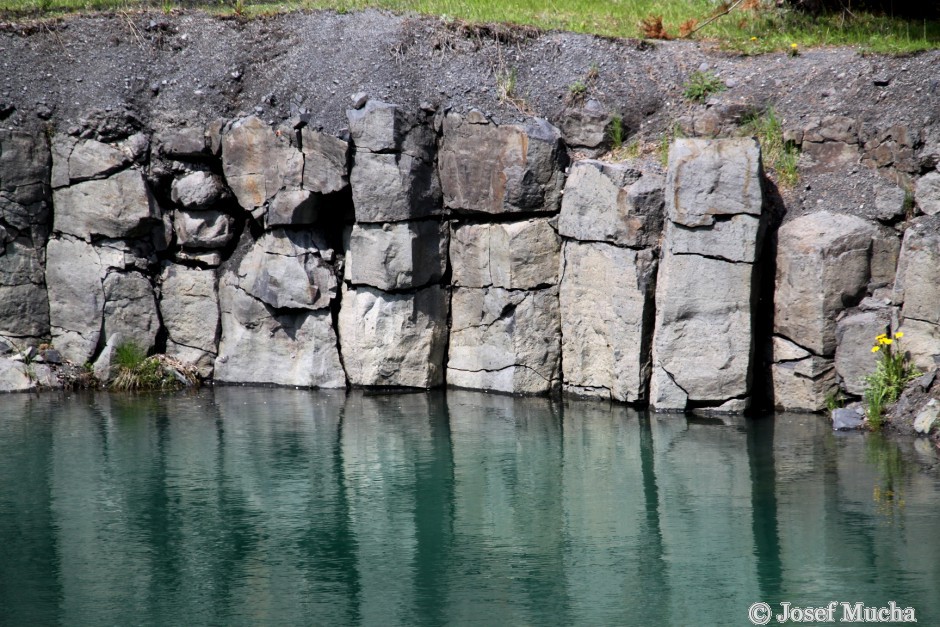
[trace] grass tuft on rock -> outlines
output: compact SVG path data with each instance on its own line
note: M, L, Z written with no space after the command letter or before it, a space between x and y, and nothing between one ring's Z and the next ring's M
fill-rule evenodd
M160 354L147 357L145 351L134 342L125 342L115 347L114 363L117 369L117 373L108 384L108 389L123 391L169 389L192 386L199 382L194 368L165 355Z
M795 145L784 140L782 126L773 108L769 108L762 112L754 114L744 120L741 126L743 132L756 137L761 146L763 160L764 164L775 177L778 184L786 188L792 188L799 182L798 164L800 151Z

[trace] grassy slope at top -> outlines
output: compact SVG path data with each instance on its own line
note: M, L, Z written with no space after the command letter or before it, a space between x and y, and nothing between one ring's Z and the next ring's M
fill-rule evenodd
M98 10L130 10L148 9L169 12L179 9L201 8L208 11L249 16L307 9L330 9L341 12L372 8L401 12L412 12L480 23L504 22L613 37L643 37L640 21L653 16L661 16L665 31L677 38L683 25L703 24L716 10L716 0L512 0L287 0L279 2L244 0L84 0L0 0L0 18L31 18ZM812 18L794 12L772 8L764 1L742 3L695 34L694 38L718 41L723 47L743 53L758 53L788 48L827 45L858 45L871 52L901 53L940 48L940 21L908 20L846 12L838 15ZM751 9L741 8L749 5L759 6Z

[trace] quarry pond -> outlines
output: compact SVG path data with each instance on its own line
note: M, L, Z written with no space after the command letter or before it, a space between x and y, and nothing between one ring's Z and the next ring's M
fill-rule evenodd
M921 625L940 622L940 536L940 463L932 443L860 433L833 433L826 417L807 414L722 419L640 412L610 403L518 397L459 391L402 394L219 387L174 395L55 394L4 396L0 421L0 625L166 624L459 625L749 624L749 607L763 601L774 612L846 602L870 608L913 608Z

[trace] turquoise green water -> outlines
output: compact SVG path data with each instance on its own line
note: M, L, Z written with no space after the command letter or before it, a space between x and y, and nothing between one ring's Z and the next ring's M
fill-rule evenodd
M940 623L940 465L931 446L858 434L833 435L822 417L780 414L773 420L691 421L679 416L648 416L611 404L522 399L466 392L398 395L372 395L223 387L180 396L0 396L0 625L748 625L748 606L757 601L814 606L843 601L914 607L920 625Z

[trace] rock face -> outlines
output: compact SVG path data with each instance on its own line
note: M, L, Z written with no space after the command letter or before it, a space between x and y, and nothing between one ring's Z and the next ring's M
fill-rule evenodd
M510 289L532 289L556 284L560 246L560 239L551 221L547 219L533 219L524 221L493 224L462 224L454 228L451 250L451 263L453 270L453 282L455 286L480 288L495 287Z
M356 149L353 168L349 174L357 222L390 222L423 218L441 213L441 194L439 181L435 167L436 138L427 121L407 114L397 106L372 100L361 109L351 109L347 111L352 141Z
M333 251L311 231L297 231L278 230L263 234L240 263L237 274L238 286L247 294L276 309L290 308L315 310L327 307L336 294L337 282L333 265Z
M207 377L211 375L218 348L219 324L219 302L215 272L188 268L175 265L166 265L160 277L161 295L159 307L163 323L167 330L167 354L197 366L200 376Z
M344 289L339 319L339 331L344 363L350 383L357 386L383 386L428 388L440 385L444 380L444 355L447 343L447 327L448 294L440 286L432 286L412 294L391 294L364 286L357 288Z
M905 334L904 345L911 352L914 364L923 371L936 367L936 356L940 354L940 289L937 283L940 279L940 216L925 216L914 220L905 232L900 254L893 296L894 302L901 304L902 330Z
M282 190L297 190L301 188L303 168L303 154L290 145L286 138L282 138L270 127L254 115L235 122L222 134L222 164L225 177L240 205L257 217L263 217L266 204Z
M119 342L132 342L147 352L153 348L160 325L153 288L148 279L139 273L131 271L126 273L118 272L108 273L102 284L105 300L103 311L102 333L105 338L119 337Z
M664 198L663 180L659 175L643 173L626 165L584 160L573 164L567 181L558 224L559 232L562 236L583 241L602 241L622 246L641 248L656 246L662 229Z
M653 327L656 261L653 251L621 248L606 243L566 241L562 253L560 291L559 295L562 327L562 362L564 366L564 389L568 392L586 396L601 396L620 401L637 402L646 400L646 389L650 373L650 341Z
M290 137L295 134L295 129L273 129L253 115L233 122L221 135L222 166L225 177L240 205L266 225L309 224L314 220L317 200L320 196L341 190L346 186L348 145L343 141L304 127L300 128L300 147L291 143Z
M2 246L0 257L0 336L24 339L46 337L50 334L49 304L40 252L27 240L9 241Z
M222 382L255 383L327 388L345 387L346 382L339 356L335 334L328 309L278 312L239 287L239 279L227 272L221 279L219 289L222 335L214 370L215 379Z
M2 129L0 133L0 225L9 236L10 231L32 233L38 245L42 245L48 230L50 191L51 161L50 147L44 135L35 136L24 132Z
M358 224L353 227L348 237L347 253L345 263L345 279L353 285L365 285L387 290L415 289L439 281L446 272L449 237L449 224L433 221L375 224Z
M864 295L869 282L872 239L876 231L873 225L857 217L827 212L818 212L796 219L780 228L778 239L775 304L774 331L818 355L833 355L836 347L836 314L858 303Z
M490 224L463 224L454 228L451 250L452 282L455 287L452 303L452 319L447 377L448 383L455 386L518 393L543 393L560 387L560 319L557 284L560 240L550 220L532 219L517 222Z
M518 212L554 212L558 210L567 159L561 140L561 133L546 121L537 119L524 126L493 124L477 111L464 117L451 113L445 116L443 124L443 141L438 161L445 206L455 211L467 213L500 214Z
M850 214L841 204L817 213L765 202L760 151L753 139L677 140L665 171L646 157L622 163L580 160L568 167L568 146L582 154L603 148L612 114L595 102L570 106L555 117L560 130L542 120L500 126L481 113L436 112L432 104L413 110L356 95L342 139L323 133L300 103L288 104L295 116L277 126L253 117L174 127L159 116L145 122L131 112L98 112L70 127L68 136L0 130L0 357L53 341L63 360L96 363L105 375L120 341L167 352L220 381L322 387L428 388L444 384L525 395L558 391L673 410L736 412L748 409L757 379L780 408L819 410L834 387L858 396L875 362L871 340L887 328L904 331L903 346L920 369L933 369L940 352L940 210L936 210L936 129L917 130L902 124L878 130L849 117L829 116L786 131L818 172L869 167L854 189L867 200ZM734 135L747 107L722 103L688 118L689 131ZM775 284L758 280L764 231L771 222L765 203L784 224L776 235ZM21 368L0 363L0 389L28 389ZM753 354L766 360L756 380Z
M50 336L48 296L45 284L43 262L45 245L50 225L50 188L51 156L47 138L16 131L0 130L0 336L15 339L16 343L33 342Z
M826 396L833 390L836 383L833 360L816 356L782 337L776 336L772 338L774 363L771 368L771 378L770 385L776 406L781 409L803 411L818 411L824 407Z
M755 277L754 261L760 248L762 197L760 149L754 140L677 140L670 150L666 192L666 226L656 291L656 323L652 355L653 367L649 400L656 410L682 410L697 403L719 408L730 401L737 410L751 395Z
M885 323L894 317L892 311L855 313L838 322L838 315L862 301L870 283L881 285L893 278L895 236L860 218L823 211L799 217L779 229L778 240L775 299L773 389L774 403L777 408L818 411L825 407L826 398L833 390L837 382L834 375L838 374L844 390L859 395L864 389L864 377L873 365L870 349L875 336L884 331ZM779 356L776 350L785 344L799 347L806 355L798 360Z
M576 395L607 398L629 402L646 401L650 374L650 351L653 332L658 246L663 224L664 193L662 176L626 165L585 160L573 163L566 185L558 223L560 235L565 239L560 266L560 310L562 325L562 358L565 391Z
M924 214L933 215L940 213L940 171L935 171L927 174L918 181L915 192L915 200L918 207Z
M557 287L535 290L508 290L494 287L485 289L456 288L452 300L452 322L448 355L447 379L450 386L517 393L545 393L560 386L560 324Z
M173 202L179 204L183 209L193 211L208 209L215 205L227 196L228 191L224 183L219 176L209 172L197 171L186 175L173 181L171 189L171 198Z
M852 311L838 321L836 330L837 348L835 354L835 369L841 380L841 388L850 394L862 396L865 389L865 377L874 372L878 355L871 351L877 336L883 333L889 333L898 328L896 308L884 307L879 309L871 310Z
M148 234L160 220L160 209L148 188L142 173L134 169L127 169L107 179L85 181L55 191L53 201L56 208L53 227L58 232L89 240L94 236L117 238L142 236Z
M234 235L234 219L230 216L216 210L191 212L187 211L176 211L173 220L174 230L178 242L182 247L199 249L214 248L220 248L226 246Z
M102 280L105 272L97 251L89 244L83 240L64 237L49 241L46 252L46 283L48 287L50 320L53 342L64 358L81 365L93 356L100 337L105 298Z

